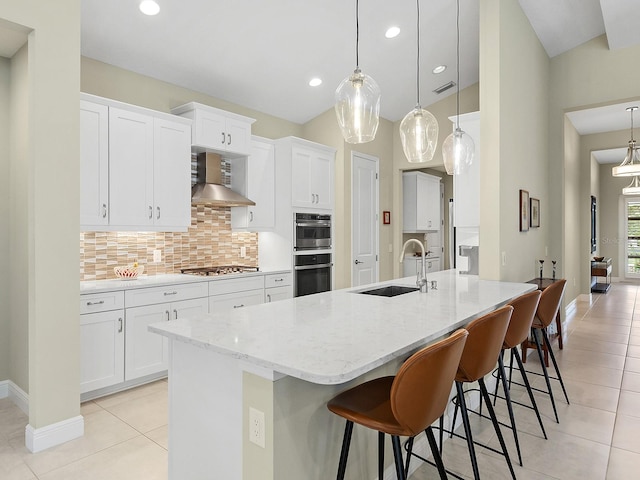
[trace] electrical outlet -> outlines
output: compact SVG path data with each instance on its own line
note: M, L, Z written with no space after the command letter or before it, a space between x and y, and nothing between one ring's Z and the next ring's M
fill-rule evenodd
M156 263L160 263L162 260L162 255L161 250L157 249L153 251L153 262Z
M264 412L258 410L250 406L249 411L249 441L261 447L261 448L265 448L265 419Z
M246 256L246 248L245 246L241 246L240 249L240 256L241 258L245 258Z

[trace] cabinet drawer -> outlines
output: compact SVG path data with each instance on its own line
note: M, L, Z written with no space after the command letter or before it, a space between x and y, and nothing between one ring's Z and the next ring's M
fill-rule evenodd
M264 275L258 275L254 276L239 278L222 278L209 282L209 296L216 295L240 292L244 291L255 290L264 288Z
M286 273L276 274L269 274L265 275L265 288L268 288L284 286L288 286L292 285L292 273L287 271Z
M127 308L131 307L177 301L204 297L208 297L208 286L207 282L195 282L197 283L178 284L159 287L144 288L126 291L125 294L125 303Z
M115 310L124 308L124 291L116 291L114 292L87 294L82 294L80 297L80 314L100 312Z
M240 308L264 303L264 292L263 288L258 290L223 294L209 297L209 313L213 314L218 312Z

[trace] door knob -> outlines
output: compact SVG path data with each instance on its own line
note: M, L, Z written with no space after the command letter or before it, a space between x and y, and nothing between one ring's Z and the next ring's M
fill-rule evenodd
M364 263L364 262L357 260L356 259L354 263L357 265L363 263Z

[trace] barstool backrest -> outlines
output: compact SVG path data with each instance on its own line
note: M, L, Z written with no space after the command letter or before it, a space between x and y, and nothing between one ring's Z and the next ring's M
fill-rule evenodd
M501 350L512 312L514 307L507 305L471 322L465 327L469 332L456 377L456 381L465 382L472 382L482 378L494 369Z
M540 300L541 294L541 290L536 290L520 296L509 303L514 308L503 344L503 349L510 349L520 344L527 339Z
M561 279L548 286L542 293L536 313L536 315L543 327L546 327L554 321L558 312L566 284L566 279Z
M443 414L447 404L460 358L463 351L468 332L460 328L447 338L428 346L412 355L402 366L396 375L392 385L390 397L392 411L396 419L406 430L412 436L417 435L424 430Z

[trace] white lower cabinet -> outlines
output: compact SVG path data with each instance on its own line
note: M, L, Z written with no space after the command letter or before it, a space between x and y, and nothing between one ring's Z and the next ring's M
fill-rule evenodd
M125 380L128 381L167 370L168 366L168 342L166 338L148 331L149 324L172 320L183 316L200 314L208 312L208 303L206 298L198 298L172 302L128 308L126 310L126 326L125 333L126 337L125 360Z
M209 310L212 314L223 310L236 309L252 305L256 305L264 303L264 291L261 287L259 290L254 290L216 295L209 297Z
M125 344L124 321L124 309L95 313L80 314L80 350L81 368L80 393L86 392L115 385L124 381L124 350Z
M293 298L293 294L292 275L290 271L286 273L278 274L269 274L265 275L265 303L270 303L275 301Z

